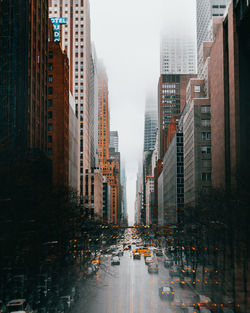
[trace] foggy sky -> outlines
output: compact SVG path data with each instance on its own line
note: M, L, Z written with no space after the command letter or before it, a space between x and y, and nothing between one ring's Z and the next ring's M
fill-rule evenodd
M127 180L127 199L130 224L134 217L135 186L138 164L142 159L144 124L144 115L146 95L152 93L157 104L157 86L160 73L160 35L162 31L172 32L176 28L190 35L195 32L195 0L90 0L90 8L92 40L96 46L97 57L103 59L107 71L109 82L109 102L110 106L111 130L119 131L119 146L121 154L121 158L125 159Z

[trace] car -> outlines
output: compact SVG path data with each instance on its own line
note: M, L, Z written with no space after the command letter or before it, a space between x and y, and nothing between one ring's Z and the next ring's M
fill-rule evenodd
M156 257L157 256L163 256L163 254L162 250L159 249L155 250Z
M159 295L161 299L165 299L171 301L175 300L174 299L174 295L175 293L173 289L171 289L173 288L168 286L164 286L159 288Z
M187 285L187 287L191 285L193 286L197 286L196 285L195 279L194 281L191 277L188 277L180 276L180 282L179 282L181 287L186 287Z
M118 256L114 256L111 261L111 265L120 265L120 258Z
M214 308L214 304L212 300L208 297L204 295L200 295L198 294L194 296L193 303L194 308L200 311L202 309L212 309ZM205 311L204 313L206 313Z
M144 258L149 257L151 257L151 252L150 251L146 251L145 253L144 251Z
M141 257L140 253L136 252L133 254L133 259L141 259Z
M151 263L153 264L149 264L148 268L148 272L151 273L158 273L159 272L159 268L157 263Z
M148 265L151 263L155 262L154 261L152 257L146 257L145 260L145 264Z
M185 306L185 304L183 300L179 298L175 298L173 302L172 301L171 305L176 308L181 308Z
M178 276L180 276L180 274L177 267L175 266L174 266L170 269L169 273L171 277Z
M165 259L164 262L164 266L165 268L169 268L173 266L173 261L170 259Z
M188 265L184 266L180 269L180 271L183 276L190 276L196 272L194 268L193 270L192 267Z

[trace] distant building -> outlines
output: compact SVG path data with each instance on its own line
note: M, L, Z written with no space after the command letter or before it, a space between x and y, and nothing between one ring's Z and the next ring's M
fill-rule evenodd
M103 180L103 222L106 223L110 222L110 201L111 191L110 186L107 181L106 177L104 175Z
M69 97L69 186L78 192L79 195L80 189L79 168L80 163L79 148L79 135L80 137L79 128L79 123L75 110L75 102L70 92Z
M146 225L150 225L152 223L151 218L152 199L152 194L154 191L154 178L149 176L147 176L145 180L145 202L146 210L145 208L146 218Z
M174 135L164 157L163 164L163 203L164 224L175 224L180 222L180 217L184 207L184 181L183 152L183 133L179 131L174 134Z
M183 31L177 31L177 28L173 26L170 33L166 31L162 33L161 39L160 54L160 71L161 75L176 74L196 74L196 46L195 37L188 34Z
M144 126L144 152L154 149L156 140L157 124L158 124L157 115L157 107L155 102L152 98L148 97L147 96L145 109Z
M115 152L118 152L119 150L119 140L118 131L110 131L109 143L109 147L112 148L116 149L115 150Z
M92 168L90 172L86 169L85 180L85 189L86 187L85 194L85 211L86 217L91 219L94 220L103 221L103 178L100 169Z

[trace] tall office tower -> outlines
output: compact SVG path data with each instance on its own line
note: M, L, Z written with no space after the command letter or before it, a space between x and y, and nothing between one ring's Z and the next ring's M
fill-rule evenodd
M104 65L102 61L99 61L98 64L98 104L99 102L98 109L98 142L99 164L99 168L103 168L105 161L109 156L109 133L110 129L109 114L108 90L108 79Z
M197 38L197 45L198 67L198 71L201 66L202 52L202 43L206 41L213 41L213 38L211 38L209 31L213 17L218 17L223 16L226 10L227 6L231 1L232 0L196 0L196 18L197 24L196 22L197 32L196 30Z
M91 145L89 123L90 125L90 105L89 101L90 97L91 74L91 51L90 28L90 23L89 0L66 0L62 1L56 0L49 0L49 14L50 18L57 17L63 17L68 19L66 25L59 26L60 30L60 39L63 50L66 50L69 60L69 76L70 90L75 100L76 113L80 118L80 174L80 201L83 206L83 199L85 191L84 184L84 178L86 170L90 168L91 162Z
M153 98L151 97L147 97L146 102L145 108L144 127L144 152L151 150L153 150L155 146L158 120L157 111L157 107L155 102Z
M91 149L91 167L98 167L98 111L99 107L98 98L98 79L97 58L94 43L92 43L91 64L91 79L90 96L91 94L90 101L90 127Z
M119 140L118 131L110 131L110 137L109 146L110 148L114 148L116 153L117 151L118 153L119 147Z
M12 151L16 155L31 149L36 149L46 152L47 148L47 60L48 38L48 9L47 2L35 0L31 1L24 1L10 0L8 1L0 1L0 44L1 48L0 61L0 136L1 146L12 147Z
M171 32L163 32L161 36L160 57L160 74L196 74L196 47L195 36L184 31L180 31L176 29L171 29Z

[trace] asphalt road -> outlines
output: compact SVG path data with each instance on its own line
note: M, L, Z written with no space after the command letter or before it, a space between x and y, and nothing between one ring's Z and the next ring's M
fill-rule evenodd
M169 275L169 270L163 267L163 257L158 257L159 267L159 274L149 274L147 270L147 266L142 255L141 260L133 260L132 256L130 251L125 251L123 256L120 258L121 262L120 265L111 266L111 256L106 256L102 257L102 262L101 267L97 274L91 277L84 282L81 287L81 298L74 309L74 313L160 313L167 312L171 313L175 312L176 308L170 301L161 300L159 296L159 288L162 286L172 286L175 292L175 299L180 299L185 302L192 298L192 292L188 288L182 289L176 279L171 279Z

